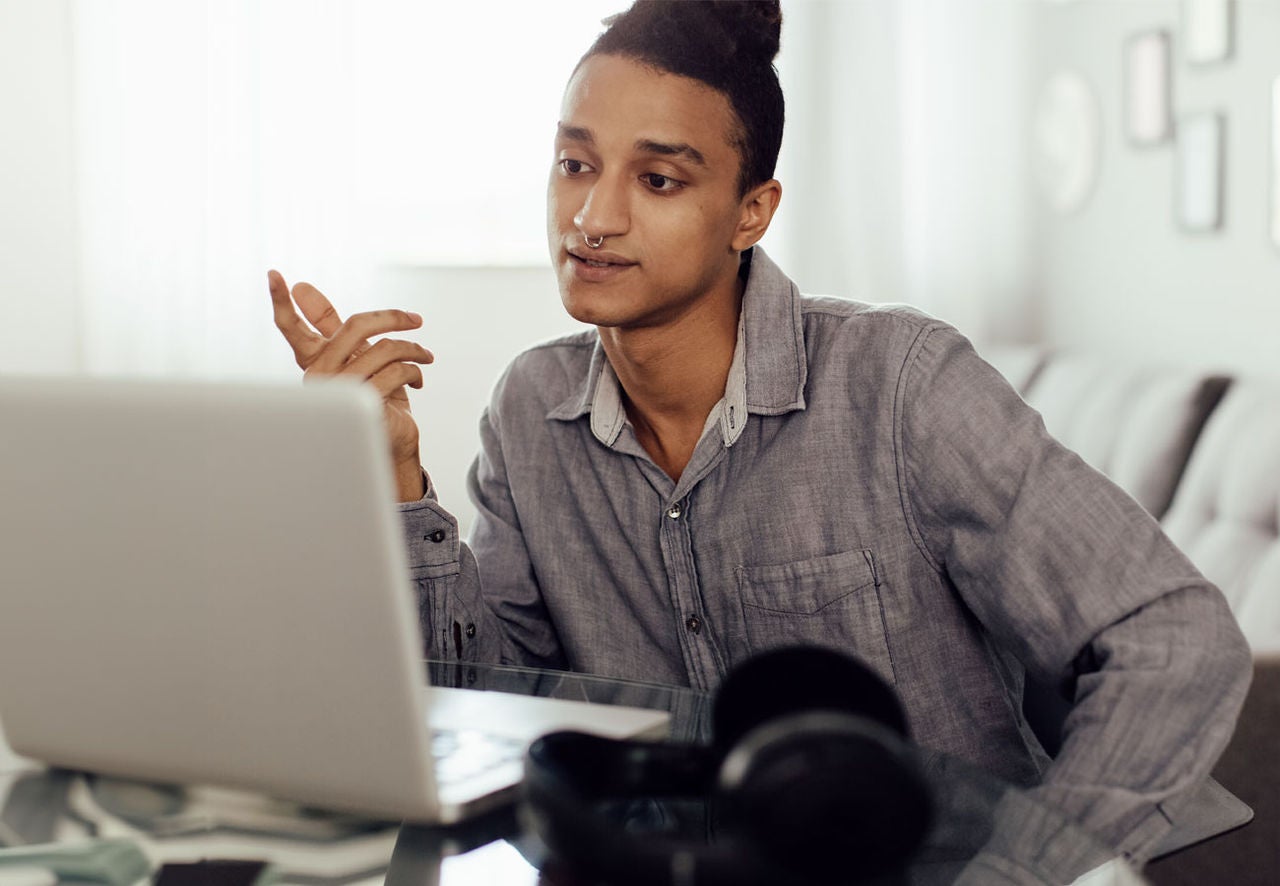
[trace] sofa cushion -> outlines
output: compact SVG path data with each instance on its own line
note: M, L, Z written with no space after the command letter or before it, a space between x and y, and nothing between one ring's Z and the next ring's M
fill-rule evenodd
M1050 433L1119 485L1155 517L1160 518L1167 510L1192 448L1206 418L1223 395L1228 380L1191 371L1123 364L1099 355L1058 354L1050 357L1024 394L1026 401L1040 412Z
M1221 587L1255 653L1280 653L1280 384L1238 380L1207 423L1170 510L1163 521L1166 531L1209 579Z

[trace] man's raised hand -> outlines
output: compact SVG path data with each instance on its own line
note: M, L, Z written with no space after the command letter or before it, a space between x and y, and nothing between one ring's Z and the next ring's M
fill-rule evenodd
M383 397L385 417L400 501L417 500L423 493L418 447L419 433L411 414L405 386L420 388L424 381L419 364L433 363L433 353L414 342L398 339L382 339L370 344L370 337L420 328L423 321L419 314L397 310L381 310L354 314L343 322L327 298L309 283L299 283L290 290L279 271L267 272L276 326L289 344L305 379L343 375L371 383Z

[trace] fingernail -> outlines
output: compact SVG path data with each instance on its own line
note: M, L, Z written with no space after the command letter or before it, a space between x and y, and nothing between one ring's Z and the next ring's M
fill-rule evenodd
M419 314L415 312L407 312L410 318L417 322L421 323L423 321L423 317Z

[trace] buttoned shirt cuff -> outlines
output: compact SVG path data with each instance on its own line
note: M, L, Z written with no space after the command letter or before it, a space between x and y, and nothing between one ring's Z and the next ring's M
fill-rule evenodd
M993 831L986 844L968 866L958 884L1039 882L1072 883L1121 857L1133 861L1129 848L1157 839L1152 834L1166 830L1168 822L1158 810L1122 839L1117 840L1115 834L1091 833L1086 824L1071 820L1037 796L1037 789L1010 791L997 803L992 820Z
M1090 831L1100 843L1137 865L1144 865L1161 841L1174 828L1167 806L1177 807L1180 798L1168 802L1143 803L1134 796L1129 799L1127 810L1117 815L1114 808L1126 802L1121 798L1125 792L1117 790L1097 797L1094 802L1075 810L1075 819L1079 826ZM1039 801L1063 811L1072 809L1074 791L1048 784L1029 789L1029 794ZM1034 831L1037 823L1029 821L1022 824L1024 831ZM1047 843L1051 842L1042 832L1038 838Z
M432 579L457 574L460 568L460 540L457 519L441 506L429 477L424 470L424 497L416 501L399 503L398 508L403 522L410 573L412 579Z

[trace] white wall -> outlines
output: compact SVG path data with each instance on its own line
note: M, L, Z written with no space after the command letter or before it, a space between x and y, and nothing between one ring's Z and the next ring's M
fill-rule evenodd
M71 26L68 0L33 3L22 0L0 0L0 372L41 372L76 371L80 364L77 288L77 233L73 184Z
M1080 1L1038 6L1031 77L1037 85L1061 67L1077 70L1091 82L1101 99L1103 136L1098 190L1078 214L1054 217L1040 205L1037 214L1038 243L1034 256L1035 279L1027 297L1040 302L1042 336L1052 344L1130 354L1157 360L1280 377L1280 252L1268 239L1269 86L1280 71L1280 5L1270 0L1240 0L1236 4L1235 53L1227 63L1192 67L1183 59L1179 4L1174 0ZM1173 41L1173 105L1175 113L1221 110L1226 116L1225 226L1218 233L1183 234L1174 218L1175 146L1171 143L1148 149L1128 145L1123 126L1122 55L1124 42L1132 33L1155 28L1168 29Z

